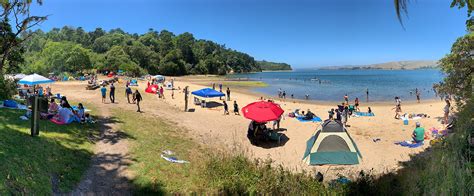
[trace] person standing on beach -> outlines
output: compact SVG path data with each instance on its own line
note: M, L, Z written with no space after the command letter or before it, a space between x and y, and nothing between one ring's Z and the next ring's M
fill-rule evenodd
M282 96L283 99L286 99L286 91L283 91Z
M416 93L417 103L420 103L420 91L419 93L418 89L416 89Z
M164 92L164 90L162 86L161 86L159 90L160 94L162 99L165 99Z
M136 102L137 106L137 112L141 112L140 107L140 101L142 101L142 97L138 90L136 90L133 96L134 102Z
M345 105L348 105L349 99L348 95L346 93L344 97Z
M357 96L354 102L355 102L355 107L356 111L360 111L359 106L359 100Z
M132 93L132 89L128 86L130 85L126 85L126 89L125 92L127 99L128 103L130 104L131 103L130 100L130 96Z
M444 112L444 124L448 124L448 121L450 109L450 104L451 106L449 99L447 99L445 100L446 104L443 110Z
M219 86L219 92L222 92L222 83L220 83Z
M334 110L336 111L336 120L340 122L341 122L341 111L338 109Z
M115 102L115 88L113 83L111 83L110 88L109 99L110 97L111 103L113 103Z
M234 108L234 114L236 115L240 115L239 108L237 103L234 99L234 106L233 104Z
M328 110L329 116L330 117L327 119L332 120L334 119L334 116L335 112L333 107L329 112Z
M230 101L230 94L231 92L228 86L226 91L227 97L227 101Z
M212 84L212 89L215 90L215 83Z
M309 94L306 94L305 97L306 100L309 100Z
M348 116L348 106L345 106L342 112L341 117L341 121L343 124L345 128L347 126Z
M229 113L228 109L228 105L227 105L226 101L223 101L224 111L224 115L228 115Z
M101 89L102 101L102 103L105 103L106 101L106 93L107 89L104 84Z

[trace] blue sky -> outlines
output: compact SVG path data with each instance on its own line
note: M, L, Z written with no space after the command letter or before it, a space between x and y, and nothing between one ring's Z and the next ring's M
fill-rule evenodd
M45 30L66 25L81 27L89 31L101 27L107 30L118 27L130 33L144 33L150 28L157 30L167 29L177 34L190 31L197 39L209 39L254 56L256 59L290 63L295 67L308 67L332 65L348 65L367 64L403 60L438 60L448 53L453 42L465 33L466 11L449 7L451 0L424 0L410 1L408 17L404 18L405 31L397 20L392 0L243 0L71 0L46 0L42 6L31 9L34 14L47 14L52 16L39 28Z

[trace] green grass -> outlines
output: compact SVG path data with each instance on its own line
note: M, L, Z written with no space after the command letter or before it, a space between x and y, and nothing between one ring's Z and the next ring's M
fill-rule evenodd
M302 194L329 193L330 191L312 178L308 173L302 173L296 174L278 165L272 168L270 160L251 160L239 152L231 152L219 153L202 146L195 141L187 137L186 129L178 127L157 117L153 117L133 112L126 113L120 110L113 110L114 116L121 122L120 129L130 136L132 157L135 161L130 167L136 176L132 181L135 190L135 194L139 195L155 193L163 194L170 193L191 193L218 194L222 193L239 194ZM170 150L176 153L177 158L190 161L190 164L175 164L166 161L159 156L163 150Z
M132 137L131 141L130 152L136 161L129 168L135 173L136 177L133 181L135 188L135 192L139 195L149 193L170 193L177 192L181 193L200 190L203 186L202 181L197 175L201 149L200 145L185 137L186 133L175 126L172 126L156 117L149 117L133 112L124 112L120 110L113 110L114 116L121 122L120 129ZM163 150L170 150L175 152L177 158L187 160L192 164L174 164L166 161L159 156Z
M54 190L64 192L71 190L79 181L84 172L88 167L92 151L93 143L87 138L93 138L98 132L97 125L87 125L75 124L59 126L44 120L40 121L40 133L39 137L30 137L30 121L23 121L18 118L26 112L22 110L0 109L0 194L3 195L13 194L18 195L50 195L53 191L53 185L52 181L56 181L57 186Z

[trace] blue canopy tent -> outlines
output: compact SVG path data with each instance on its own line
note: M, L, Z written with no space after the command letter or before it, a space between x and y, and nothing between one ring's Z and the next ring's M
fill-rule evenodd
M36 74L29 75L25 77L18 82L20 84L24 84L32 86L35 85L49 83L55 82L54 81L50 79L43 76L39 75L35 73Z
M226 95L223 93L210 88L205 88L200 90L194 91L193 90L192 94L197 96L206 98L221 97Z

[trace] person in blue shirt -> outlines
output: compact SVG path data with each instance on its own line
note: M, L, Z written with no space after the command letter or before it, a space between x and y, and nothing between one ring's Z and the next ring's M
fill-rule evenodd
M106 99L106 95L107 89L104 84L101 89L102 99L102 103L105 103Z
M125 92L127 99L128 103L130 104L131 103L130 100L130 96L132 93L132 89L128 86L130 85L126 85L126 89Z

